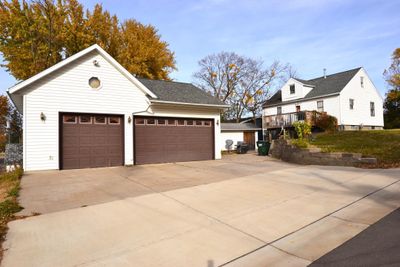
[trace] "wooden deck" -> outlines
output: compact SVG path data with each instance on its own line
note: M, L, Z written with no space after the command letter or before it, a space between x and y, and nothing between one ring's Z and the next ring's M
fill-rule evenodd
M292 127L293 123L297 121L304 121L309 122L312 126L314 122L313 118L316 111L301 111L299 112L288 113L273 115L267 116L263 116L263 125L264 129L278 128L285 127L283 128Z

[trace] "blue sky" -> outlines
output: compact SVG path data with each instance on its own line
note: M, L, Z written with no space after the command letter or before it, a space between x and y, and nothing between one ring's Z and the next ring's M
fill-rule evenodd
M321 76L324 67L328 74L363 66L383 96L387 89L382 73L390 65L390 57L395 48L400 47L400 0L383 1L379 0L278 0L258 1L254 0L240 1L214 0L159 0L155 1L137 0L108 0L98 1L92 0L81 2L88 8L99 2L107 9L122 19L134 18L145 24L151 24L158 28L163 40L168 41L171 50L175 52L178 70L171 75L175 80L193 82L192 74L198 69L197 62L206 55L223 51L232 51L246 56L264 60L267 64L275 60L291 63L295 68L300 78L306 79ZM4 91L16 82L5 70L0 69L0 90Z

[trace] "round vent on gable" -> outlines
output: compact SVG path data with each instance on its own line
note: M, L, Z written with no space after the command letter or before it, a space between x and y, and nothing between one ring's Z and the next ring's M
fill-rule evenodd
M89 80L89 86L94 89L99 89L101 85L101 82L99 78L95 77L91 77Z

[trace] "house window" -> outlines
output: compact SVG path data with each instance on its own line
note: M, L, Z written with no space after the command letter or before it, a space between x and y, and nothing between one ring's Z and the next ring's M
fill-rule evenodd
M364 78L362 75L360 78L360 83L362 88L364 88Z
M176 124L176 123L175 119L168 119L167 122L168 126L175 126Z
M300 112L301 110L300 105L297 105L296 108L296 112Z
M282 114L282 107L277 107L277 113L278 115Z
M64 115L63 118L64 123L71 124L76 124L77 120L76 121L76 116L68 115Z
M370 114L373 118L375 115L375 106L374 102L370 102Z
M153 118L150 118L146 119L146 124L149 125L155 125L156 124L156 120Z
M81 115L83 116L79 116L79 123L82 124L90 124L92 123L92 119L91 116L85 115Z
M91 77L89 80L89 86L94 89L99 89L101 85L101 83L98 77Z
M294 85L290 85L290 94L295 94L295 85L293 84Z
M204 126L209 127L211 126L211 121L204 121Z
M109 124L112 125L119 125L120 123L120 117L111 116L110 118L109 116Z
M94 123L97 124L106 124L106 117L104 116L95 116L94 119Z
M166 125L166 120L164 119L157 119L157 125L164 125L162 126Z
M195 125L194 124L194 121L192 120L187 120L186 123L186 125L191 126Z
M135 121L135 125L144 125L145 123L145 119L141 118L136 118Z
M202 126L202 121L200 120L196 120L195 123L196 126Z
M322 100L321 101L317 101L317 108L318 112L324 112L324 104Z
M349 106L350 110L353 110L354 108L354 99L349 99Z

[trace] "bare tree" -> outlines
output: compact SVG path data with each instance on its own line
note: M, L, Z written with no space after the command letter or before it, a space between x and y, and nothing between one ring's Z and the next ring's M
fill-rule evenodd
M213 54L206 57L199 61L200 70L193 75L199 87L217 97L225 103L231 106L224 115L224 119L235 119L238 123L243 115L251 113L254 118L261 112L262 104L267 98L271 87L286 76L289 70L294 73L293 69L289 64L283 65L278 61L273 62L270 66L264 67L263 61L240 56L235 53L229 52L222 52L218 54Z

